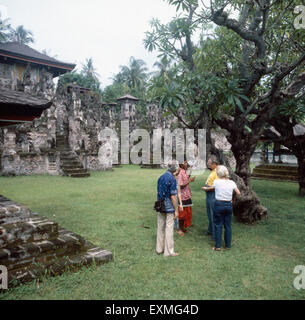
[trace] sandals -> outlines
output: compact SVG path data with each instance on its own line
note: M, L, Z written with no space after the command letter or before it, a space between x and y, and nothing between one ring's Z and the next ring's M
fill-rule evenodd
M217 251L221 251L221 248L219 248L213 247L212 250ZM231 248L226 247L225 250L230 250Z
M217 251L221 251L221 248L219 248L213 247L212 250Z
M169 256L171 256L176 257L174 256L179 256L179 253L174 253Z
M181 236L184 236L184 232L181 230L178 230L175 232Z
M178 253L174 253L169 255L163 256L166 257L172 257L179 256L179 254Z

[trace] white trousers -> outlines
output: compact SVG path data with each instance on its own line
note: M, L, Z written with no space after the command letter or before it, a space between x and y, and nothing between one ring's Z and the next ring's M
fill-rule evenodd
M164 252L164 256L169 256L173 254L174 254L174 213L158 213L157 222L158 225L157 230L157 238L156 251L159 255L160 254Z

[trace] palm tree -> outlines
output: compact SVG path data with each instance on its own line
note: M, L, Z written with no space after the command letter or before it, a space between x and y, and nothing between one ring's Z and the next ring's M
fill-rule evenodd
M130 57L129 64L129 66L121 66L120 78L125 80L125 82L131 90L132 89L139 89L144 87L145 82L147 78L147 73L146 73L148 69L145 67L146 63L143 60L139 59L135 59L134 57Z
M167 57L163 57L161 60L154 63L153 67L155 67L159 69L158 71L152 73L153 76L156 77L167 77L169 71L170 65L170 61Z
M20 25L14 30L12 30L11 35L11 39L12 41L16 41L22 44L26 44L33 43L34 41L33 35L32 31L28 30L27 30L22 26L24 25Z
M9 38L9 32L13 31L9 23L9 19L2 19L1 15L1 11L0 13L0 42L4 42L8 40Z
M115 77L109 78L112 79L114 83L120 84L124 84L126 79L125 78L124 74L121 73L123 72L119 72L119 73L114 76Z
M82 65L81 75L82 74L87 77L90 78L90 77L96 79L100 76L99 75L96 71L95 67L93 65L93 59L91 58L87 59L86 58L86 62Z

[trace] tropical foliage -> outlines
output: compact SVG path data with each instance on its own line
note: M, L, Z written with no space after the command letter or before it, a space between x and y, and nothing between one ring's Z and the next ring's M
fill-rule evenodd
M0 14L0 42L4 42L9 40L10 34L12 30L11 25L9 23L9 19L3 19L2 15L1 17L1 11Z
M102 91L100 87L100 82L98 78L98 73L97 75L96 70L93 65L93 58L88 58L90 59L86 59L85 63L82 64L82 68L80 72L76 71L71 72L63 75L59 77L58 86L64 86L68 84L75 84L82 87L90 89L94 92L98 93L100 96L102 93Z
M14 41L18 42L22 44L26 44L33 43L34 41L34 39L32 31L28 30L25 29L23 25L19 25L16 29L12 29L9 36L11 41Z
M146 64L143 60L130 57L128 66L120 66L120 72L113 77L113 83L105 88L103 92L103 101L108 102L112 102L121 96L126 94L130 94L140 99L139 105L143 104L146 99L147 83L149 76L148 70Z

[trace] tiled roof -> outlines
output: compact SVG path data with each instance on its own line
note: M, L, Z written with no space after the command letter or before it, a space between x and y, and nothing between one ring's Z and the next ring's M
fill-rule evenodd
M122 97L117 99L117 101L124 100L131 100L138 101L140 100L128 94Z
M18 42L8 42L4 43L0 43L0 55L4 55L8 54L10 56L17 57L15 58L22 57L34 60L38 62L45 62L54 65L62 66L64 68L74 69L75 65L75 64L68 63L57 60L34 49L24 44L22 44Z

